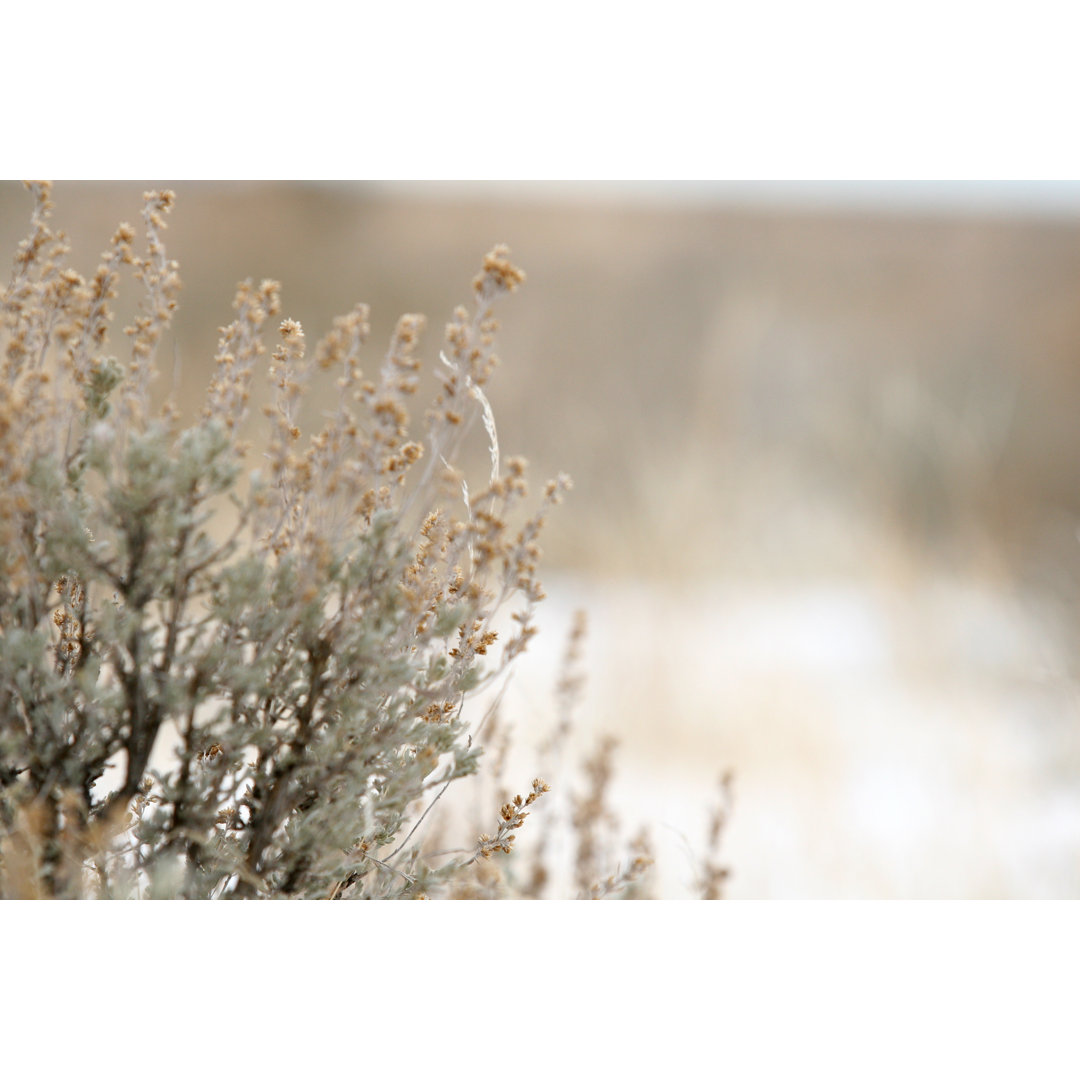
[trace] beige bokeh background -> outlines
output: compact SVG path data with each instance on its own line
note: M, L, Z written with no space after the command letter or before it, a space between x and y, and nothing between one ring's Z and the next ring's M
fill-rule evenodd
M652 821L664 895L686 895L716 775L735 772L735 811L725 840L733 896L1080 896L1080 729L1073 674L1080 595L1080 216L711 202L698 190L645 199L639 193L459 186L168 183L179 195L166 239L185 284L160 386L196 407L237 280L247 277L282 280L285 314L302 321L310 342L359 299L371 304L370 368L376 367L398 314L416 310L429 316L425 358L435 364L443 325L491 245L506 241L529 281L502 305L501 367L490 387L503 453L529 457L536 481L565 469L577 486L546 534L548 601L539 638L507 695L523 771L551 716L551 688L573 608L589 612L589 689L579 719L579 747L603 730L621 738L616 798L628 826ZM117 222L137 218L145 183L55 185L56 222L73 240L72 263L88 275ZM8 252L24 233L31 202L18 184L0 183L0 241Z

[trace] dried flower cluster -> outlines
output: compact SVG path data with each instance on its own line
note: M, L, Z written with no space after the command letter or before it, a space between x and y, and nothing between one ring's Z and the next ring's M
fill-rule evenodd
M360 359L369 332L367 308L360 303L310 349L300 324L282 316L279 285L241 283L220 338L202 412L186 426L170 401L155 411L150 402L157 352L177 307L181 279L162 242L174 200L170 191L146 194L141 232L121 224L89 281L63 264L69 245L52 226L49 185L31 184L34 210L0 309L0 897L385 898L508 894L503 870L531 805L550 788L541 780L503 804L496 833L463 850L429 854L422 849L430 814L449 785L477 771L481 730L464 708L478 690L503 674L534 635L539 533L570 482L558 476L530 513L524 461L502 461L486 384L496 366L494 304L525 279L502 246L490 252L473 284L473 306L456 308L446 331L438 394L414 431L422 316L401 318L377 373L367 376ZM594 834L608 761L606 751L590 766L594 791L580 806L579 885L584 896L620 890L640 877L650 857L643 838L625 871L603 866ZM124 359L110 351L111 307L124 272L132 273L143 294ZM473 491L456 463L477 418L486 436L491 472ZM336 377L336 404L306 436L300 414L313 377ZM256 379L269 383L264 416L249 416ZM500 642L494 617L510 609L515 630ZM263 425L258 455L240 435ZM537 875L518 895L540 895Z
M517 794L512 801L502 805L498 830L494 838L484 834L479 837L476 857L490 858L493 854L499 851L509 854L516 836L514 830L520 829L529 813L524 808L530 806L536 799L550 790L550 786L540 779L534 779L530 793L525 797Z

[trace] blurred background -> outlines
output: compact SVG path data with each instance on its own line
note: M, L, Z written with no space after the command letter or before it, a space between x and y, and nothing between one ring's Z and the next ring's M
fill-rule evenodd
M688 895L718 775L734 773L734 809L723 843L733 897L1080 897L1080 739L1075 666L1080 618L1080 197L1046 190L996 202L980 193L821 188L811 191L712 187L202 183L141 183L57 183L54 222L71 238L70 263L89 276L118 221L137 223L144 189L171 186L179 196L165 240L185 283L159 390L176 385L187 411L201 399L237 281L249 277L283 282L283 315L301 320L310 344L360 299L372 306L368 369L376 369L400 313L427 314L425 361L435 364L444 324L493 244L504 241L529 277L523 290L501 302L500 368L489 387L503 453L527 456L535 485L564 469L576 488L547 526L541 633L511 685L506 707L529 781L530 755L552 721L554 682L574 609L588 612L587 686L574 744L586 751L601 732L620 739L613 798L628 828L651 824L662 895ZM0 240L8 253L25 234L31 200L20 184L0 183Z

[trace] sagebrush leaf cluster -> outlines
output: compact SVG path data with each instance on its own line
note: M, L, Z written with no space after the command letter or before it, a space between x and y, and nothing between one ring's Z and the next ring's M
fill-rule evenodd
M2 299L0 422L0 888L4 896L393 897L445 894L468 866L513 843L508 828L445 861L422 858L416 819L447 784L476 771L479 751L462 708L470 696L514 661L534 631L539 529L569 481L553 480L530 511L523 461L502 461L484 385L496 367L494 303L524 280L503 247L490 252L473 284L471 307L453 311L440 357L438 394L421 419L411 406L419 385L421 317L403 316L374 376L360 363L369 328L363 304L339 319L311 350L298 322L281 318L280 288L273 282L241 284L220 339L202 413L185 423L173 403L152 406L158 348L177 306L181 278L162 241L172 193L146 195L140 248L134 228L120 226L89 281L64 265L67 243L52 227L48 185L37 184L31 226ZM109 338L111 304L127 271L137 279L143 299L122 346ZM335 379L335 404L306 435L300 428L303 397L313 379ZM470 429L489 443L491 474L471 488L457 465ZM514 602L515 633L498 641L494 615ZM248 416L257 379L270 388L263 416ZM547 789L535 780L528 804Z

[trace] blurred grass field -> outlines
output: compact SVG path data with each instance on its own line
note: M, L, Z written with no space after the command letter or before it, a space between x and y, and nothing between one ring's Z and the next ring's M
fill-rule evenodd
M310 343L360 299L371 305L370 369L377 367L398 315L411 310L428 315L425 358L435 364L443 325L491 244L506 241L529 280L500 310L502 367L489 387L504 454L524 454L536 482L565 469L576 487L544 537L552 603L533 665L514 692L526 754L532 713L541 726L563 631L576 604L591 612L590 686L582 734L611 729L623 740L621 792L630 819L659 818L661 855L679 878L681 829L692 835L718 772L733 769L737 799L728 841L733 896L1080 896L1080 739L1074 675L1080 605L1080 218L691 203L513 195L485 185L402 192L390 185L181 183L166 239L186 286L165 356L185 410L200 401L237 280L270 277L283 282L284 314L302 321ZM59 183L54 221L72 238L71 262L87 275L119 220L136 221L146 183ZM31 201L18 184L0 183L0 241L8 252L24 234ZM311 396L309 416L329 399L329 386Z
M541 472L572 471L579 495L548 543L548 558L565 568L663 578L720 573L779 575L826 572L893 558L1010 573L1028 583L1076 593L1074 522L1080 512L1077 351L1080 341L1080 220L795 209L603 200L516 201L491 186L433 188L422 198L383 185L175 184L179 199L167 240L186 280L172 342L182 397L193 407L206 383L218 327L226 321L235 284L244 277L281 279L285 309L313 338L359 299L372 305L371 363L377 364L399 313L418 310L429 316L428 353L433 363L444 324L486 250L504 240L528 274L527 288L503 306L502 353L507 361L491 389L506 452L524 452ZM57 221L73 238L73 263L88 273L118 220L136 218L146 183L56 185ZM0 183L0 239L9 252L24 233L30 202L19 184Z

